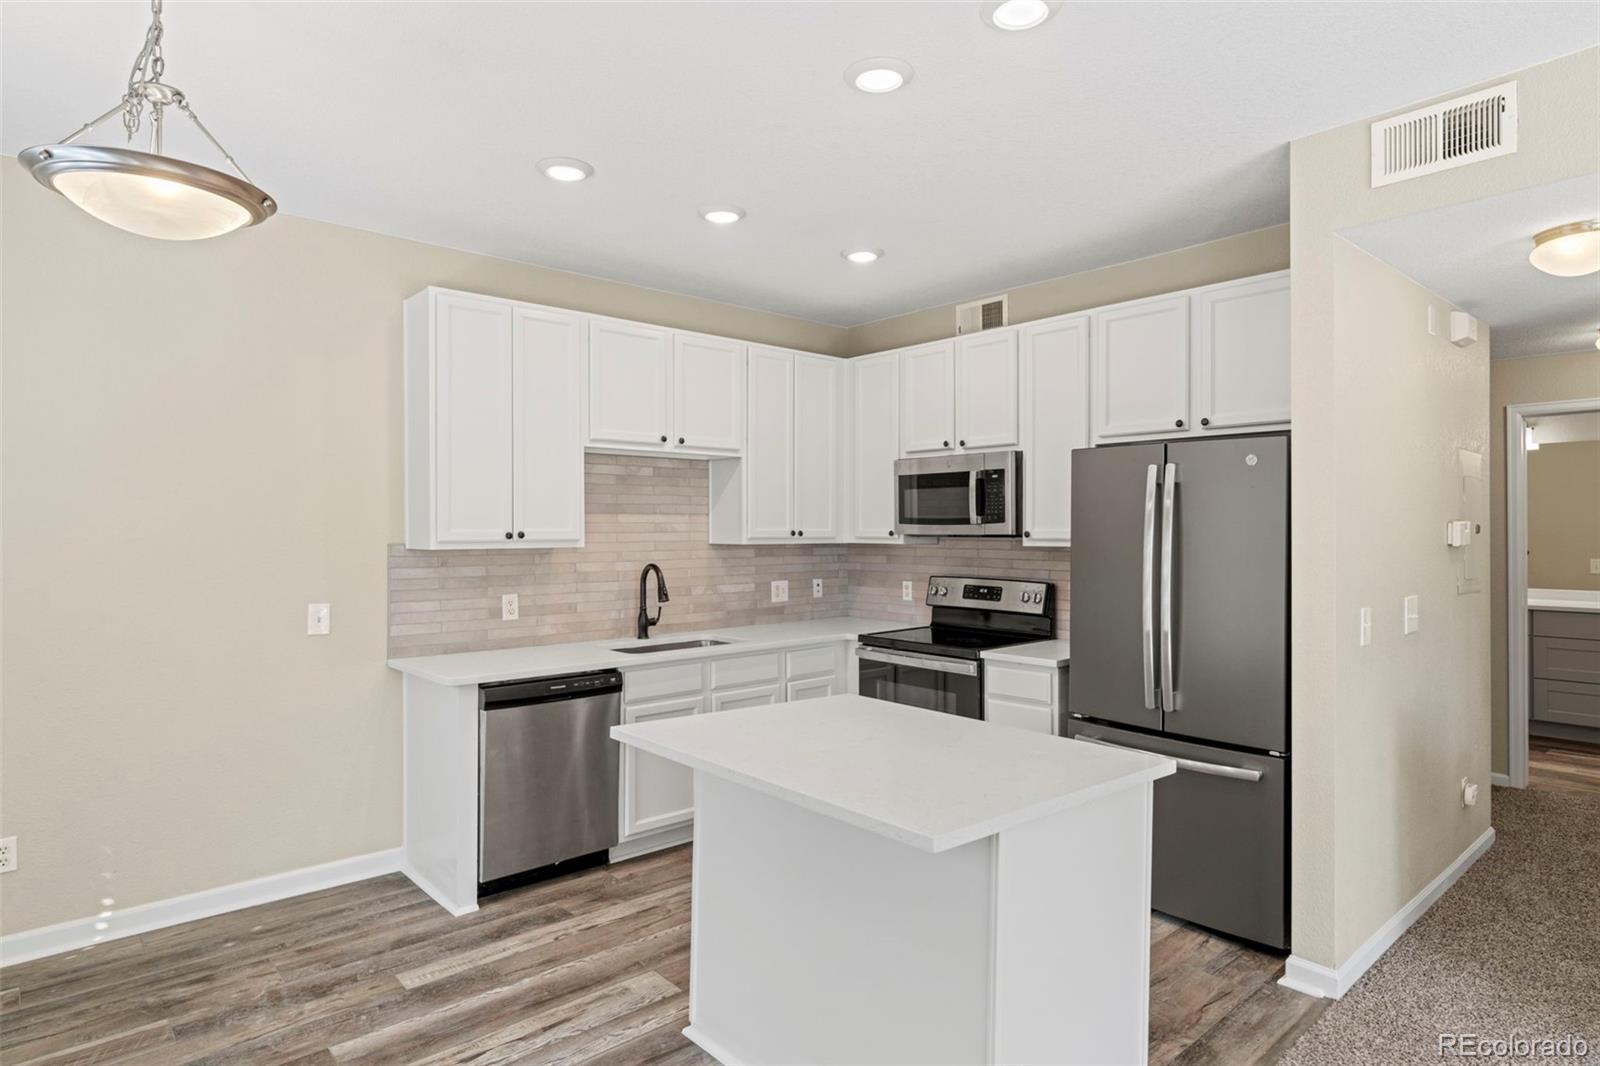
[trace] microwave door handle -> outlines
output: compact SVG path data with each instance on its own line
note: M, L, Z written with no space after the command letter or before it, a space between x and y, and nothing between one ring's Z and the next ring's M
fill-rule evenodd
M981 511L980 496L982 489L982 470L971 470L969 474L969 524L975 527L981 524Z
M1160 584L1162 701L1165 712L1172 713L1178 711L1178 696L1175 686L1173 595L1173 575L1175 508L1175 498L1178 470L1176 464L1170 463L1165 464L1162 513L1161 580Z
M1147 467L1144 508L1141 597L1143 688L1145 710L1156 710L1154 628L1154 550L1156 495L1158 468L1154 463Z

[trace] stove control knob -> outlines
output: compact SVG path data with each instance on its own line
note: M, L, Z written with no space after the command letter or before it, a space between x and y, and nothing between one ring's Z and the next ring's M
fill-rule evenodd
M1021 596L1022 603L1027 604L1033 602L1033 593L1029 591L1024 591Z
M936 591L939 596L945 596L948 592L948 588L944 586L939 586Z

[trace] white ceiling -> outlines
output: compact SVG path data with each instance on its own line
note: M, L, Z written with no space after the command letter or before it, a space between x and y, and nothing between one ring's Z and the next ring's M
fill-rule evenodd
M1491 356L1496 359L1536 356L1592 349L1600 327L1600 273L1570 278L1547 275L1528 262L1534 233L1569 222L1600 217L1600 177L1599 173L1353 228L1343 236L1491 326Z
M1289 140L1584 48L1600 40L1600 22L1591 3L1072 3L1038 30L1005 34L980 22L977 3L196 3L166 4L168 77L285 212L459 248L849 325L1287 221ZM7 153L60 137L113 104L144 31L146 10L138 3L6 4L3 19L0 146ZM915 67L915 78L896 94L869 97L845 86L844 68L872 55L900 56ZM590 182L562 187L535 174L535 161L548 156L580 156L596 167ZM700 221L697 208L726 201L746 208L748 219L725 230ZM888 256L869 268L842 262L844 247L881 246ZM173 133L172 150L210 159L187 133Z

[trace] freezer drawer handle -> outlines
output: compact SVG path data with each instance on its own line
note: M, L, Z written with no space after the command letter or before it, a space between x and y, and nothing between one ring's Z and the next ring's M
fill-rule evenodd
M1259 782L1263 775L1260 770L1203 762L1146 750L1086 736L1079 736L1074 739L1097 745L1172 759L1180 769L1209 775L1250 782Z
M1173 617L1173 571L1175 500L1177 477L1177 464L1167 463L1164 470L1160 588L1161 612L1161 638L1162 706L1167 713L1178 711L1178 699L1175 687Z
M1142 644L1144 700L1145 710L1156 709L1154 629L1154 554L1156 491L1158 468L1154 463L1147 467L1143 532L1142 576Z
M858 645L857 656L862 659L956 675L975 676L979 673L978 663L902 653L890 652Z

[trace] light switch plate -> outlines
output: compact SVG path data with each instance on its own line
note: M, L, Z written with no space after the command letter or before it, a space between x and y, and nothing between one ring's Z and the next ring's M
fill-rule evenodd
M776 603L780 603L787 602L789 598L788 580L771 581L771 602Z
M914 598L914 593L913 582L909 581L903 581L901 590L902 596L902 600L906 602L913 602Z
M501 621L513 621L519 619L519 595L513 593L501 595Z
M1415 594L1405 596L1403 603L1403 633L1407 635L1417 632L1420 628L1419 597Z
M1600 558L1591 558L1589 561L1589 570L1590 574L1600 574Z
M1372 612L1370 607L1361 607L1359 611L1359 646L1369 646L1372 642Z
M310 603L307 608L307 635L328 635L331 630L331 605L326 603Z
M19 862L17 838L13 836L0 839L0 873L12 872L18 868Z
M822 598L823 594L823 580L819 578L812 579L812 592L813 598Z

